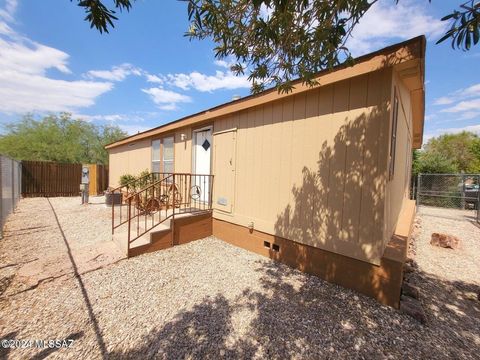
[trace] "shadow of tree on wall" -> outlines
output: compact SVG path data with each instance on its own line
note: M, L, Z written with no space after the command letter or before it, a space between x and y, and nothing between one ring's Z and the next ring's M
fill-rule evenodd
M374 300L300 272L283 265L266 260L258 260L254 265L260 273L260 289L246 288L230 299L221 294L205 299L190 310L181 311L173 320L152 331L138 342L139 346L126 352L111 352L108 358L163 358L167 359L208 358L212 359L225 358L267 358L271 359L332 357L339 358L382 358L388 356L395 358L463 358L471 356L478 345L478 329L480 325L480 304L476 301L469 300L468 293L480 290L477 285L460 282L447 282L420 271L417 276L425 295L423 301L427 312L428 324L425 326L391 308L379 305ZM245 310L253 315L245 316Z
M297 244L284 244L285 249L280 248L280 252L271 256L276 259L307 272L314 272L331 281L335 280L340 271L343 277L356 276L352 262L365 269L364 276L357 281L356 288L361 288L361 284L366 284L382 296L382 284L364 261L373 259L379 263L385 246L383 236L385 218L383 205L386 197L386 168L387 154L382 149L386 144L382 134L389 127L388 102L383 102L381 106L374 106L369 113L363 113L352 120L347 114L331 143L323 142L318 157L316 168L303 167L301 183L293 185L291 189L291 201L277 216L274 227L275 235L280 242L282 238L326 250L332 253L328 256L322 257ZM349 260L339 254L350 256Z

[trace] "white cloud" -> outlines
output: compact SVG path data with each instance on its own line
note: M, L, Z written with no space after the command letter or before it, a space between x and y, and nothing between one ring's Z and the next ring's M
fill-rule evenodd
M203 92L210 92L222 89L228 89L249 88L250 84L246 76L237 76L228 70L227 72L217 70L214 75L207 75L195 71L188 74L180 73L167 75L167 80L168 84L175 86L184 90L194 89Z
M164 82L165 81L163 77L160 77L156 75L148 74L150 73L145 73L146 78L147 82L155 83L159 83L160 84Z
M27 41L17 42L20 40L8 38L4 39L0 38L0 68L4 70L10 70L35 75L44 75L47 69L54 68L63 73L69 73L72 72L68 69L67 62L69 55L62 51L31 41Z
M370 8L354 29L352 37L347 41L347 46L355 56L371 52L385 46L390 43L395 39L405 40L419 35L424 34L428 37L438 37L445 31L445 24L434 16L428 14L429 10L429 4L425 4L410 0L399 1L397 5L395 1L387 2L377 2Z
M440 97L434 100L433 105L439 106L441 108L437 112L439 120L435 122L438 124L466 120L470 120L478 118L480 119L480 83L474 84L468 87L456 90L445 96Z
M464 97L473 97L480 96L480 83L471 86L462 91L463 98Z
M447 105L451 104L455 102L455 100L451 97L444 96L444 97L437 98L434 102L434 105Z
M480 97L480 83L461 89L457 90L445 96L435 99L434 105L449 105L455 103L455 102L464 100L477 97Z
M93 105L97 97L113 88L113 84L109 82L81 81L71 81L56 79L46 75L48 70L55 69L64 74L72 73L68 67L69 55L62 51L36 42L16 33L6 22L14 22L13 16L17 5L17 1L7 0L0 13L0 112L9 113L74 111L79 108L87 107Z
M110 81L123 81L127 76L132 75L139 76L143 75L143 71L140 69L128 63L125 63L118 66L113 66L111 70L91 70L87 72L85 76L90 79L100 79Z
M480 98L476 98L476 99L461 101L454 105L454 106L446 108L447 109L442 109L441 112L452 113L458 113L471 112L480 109Z
M4 8L0 8L0 19L2 19L5 21L10 22L14 22L14 20L13 16L15 12L18 5L18 4L17 0L5 0L5 4Z
M154 103L158 105L160 109L165 110L173 110L177 109L177 103L187 103L193 101L189 96L178 93L173 91L167 90L161 87L153 87L146 89L142 89L143 92L149 95Z
M93 105L97 97L113 88L111 83L79 81L69 81L52 79L39 75L34 75L1 69L0 72L0 111L8 113L43 112L49 112L72 111L77 108L87 107Z
M220 67L227 68L225 69L230 69L230 68L233 64L224 60L216 60L215 59L214 64Z
M92 115L72 113L72 117L76 119L80 119L89 122L93 121L106 122L111 124L115 124L120 125L121 122L136 123L144 122L146 117L151 118L153 114L157 114L159 113L137 112L126 114L98 114Z

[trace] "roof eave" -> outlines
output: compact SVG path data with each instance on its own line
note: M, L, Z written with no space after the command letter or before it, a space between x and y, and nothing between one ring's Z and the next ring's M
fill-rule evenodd
M356 58L352 66L342 65L337 66L332 69L319 72L315 78L319 84L314 87L320 87L352 77L389 67L417 59L420 60L422 75L424 73L425 37L421 36L396 44L366 55ZM184 127L190 126L232 113L304 92L313 88L303 84L301 78L293 82L294 88L289 94L280 93L274 88L211 108L207 110L191 115L143 132L135 134L105 146L106 150L129 143L154 136ZM423 110L421 116L417 115L421 120L420 146L423 133ZM423 97L418 99L424 107L424 90L422 84Z

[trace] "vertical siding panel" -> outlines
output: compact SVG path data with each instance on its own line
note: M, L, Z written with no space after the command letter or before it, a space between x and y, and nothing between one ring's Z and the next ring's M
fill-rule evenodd
M305 145L306 123L305 117L306 101L306 94L302 94L294 96L293 115L293 125L291 135L292 139L291 154L290 181L291 187L292 205L293 209L292 236L296 236L295 240L300 241L309 240L309 225L308 221L305 217L305 212L309 194L305 186L303 175L303 171L306 166L304 152L305 154Z
M232 210L232 214L235 214L237 210L238 196L238 191L239 187L238 184L239 174L238 165L239 159L241 155L239 155L239 145L240 129L241 125L240 122L240 112L239 114L238 112L233 115L232 120L232 127L237 128L236 141L235 157L234 161L235 165L235 176L233 185L234 189L233 188L234 200L234 207Z
M281 204L281 214L276 226L278 231L285 237L290 228L290 222L292 209L291 204L292 197L291 190L290 171L291 173L291 158L292 136L293 108L293 102L292 98L288 98L283 101L281 132L281 143L279 151L281 155L280 174L280 183L278 196Z
M319 227L319 240L324 243L326 242L328 231L330 227L330 212L328 208L328 195L330 187L330 169L332 153L333 139L335 135L334 127L332 121L334 94L334 87L331 85L320 89L318 109L319 120L318 141L319 151L318 168L319 186L321 190L319 194L319 198L316 203L315 213L320 222Z
M235 214L239 214L241 215L245 214L244 209L246 201L245 197L247 196L246 193L247 189L246 184L247 161L246 160L246 128L248 125L247 111L243 111L238 114L237 146L237 153L235 195Z
M389 239L389 236L387 232L387 225L389 222L388 214L389 214L387 194L388 170L388 164L390 143L391 121L391 107L393 96L393 82L392 78L393 74L391 69L381 71L381 98L382 110L381 115L383 119L380 124L380 128L378 154L378 164L377 166L380 172L379 178L380 178L378 194L378 202L382 206L378 210L381 215L377 228L384 228L381 236L383 239L383 244L379 241L379 247L378 251L383 251L383 249ZM383 149L387 149L387 151L382 151Z
M362 76L351 79L349 107L349 123L347 135L347 146L346 163L348 168L346 169L345 186L342 221L342 229L346 237L352 242L357 243L360 212L361 192L363 177L363 158L365 138L365 131L366 123L365 108L367 100L368 76Z
M282 135L283 105L282 101L273 102L272 115L272 128L271 132L272 142L272 160L271 167L272 171L270 183L271 200L272 204L268 207L273 209L271 216L272 216L272 223L276 224L282 213L286 205L282 193L283 189L281 188L282 166L284 159L284 153L282 150L283 146L282 141ZM276 228L274 232L278 232Z
M265 205L265 193L262 193L262 182L268 179L264 174L263 159L263 143L264 139L263 135L264 131L263 122L263 106L254 107L253 114L253 127L252 131L253 145L251 150L254 152L253 157L253 177L251 185L253 198L250 203L253 206L252 211L252 215L257 219L263 220L261 208Z
M272 141L272 125L273 107L271 103L263 106L263 136L262 140L263 144L262 153L262 162L261 166L263 171L261 185L261 193L264 194L264 201L261 206L261 219L271 223L275 220L271 215L273 197L274 195L271 188L272 174L272 166L276 160L273 158Z
M338 240L338 236L343 240L344 236L342 229L343 198L345 183L345 170L347 131L346 126L348 119L348 113L350 81L346 80L334 84L334 99L332 121L332 125L334 126L335 134L333 141L333 147L332 158L330 164L330 171L328 205L330 211L331 223L331 227L328 232L328 238L333 243Z
M319 179L319 151L320 145L318 136L320 129L319 106L319 101L320 91L317 89L308 92L306 96L306 114L305 152L304 156L308 178L308 185L306 190L310 193L306 207L306 216L310 233L310 241L314 244L319 244L319 238L320 218L318 212L319 204L317 203L321 200L322 185Z
M381 72L377 71L369 74L367 97L367 108L365 111L367 117L366 121L365 136L363 159L363 184L361 194L359 229L359 243L368 245L381 240L381 232L376 230L383 218L383 210L381 210L381 192L382 184L381 171L378 166L380 129L384 120L384 112L385 110L381 104L383 96L382 84L381 83L383 77ZM385 152L385 148L381 151Z
M217 132L222 131L226 129L226 117L219 119L214 122L214 131Z

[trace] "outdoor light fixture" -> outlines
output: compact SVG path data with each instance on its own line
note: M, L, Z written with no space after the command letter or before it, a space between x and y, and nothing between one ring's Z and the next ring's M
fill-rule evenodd
M186 141L187 137L186 134L183 133L180 135L181 141Z

